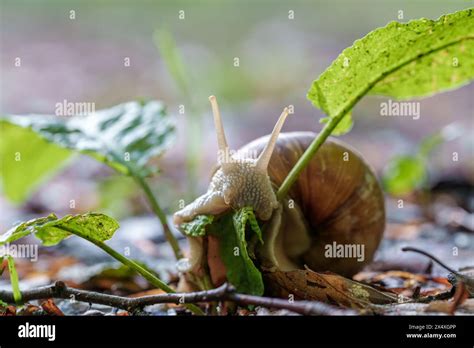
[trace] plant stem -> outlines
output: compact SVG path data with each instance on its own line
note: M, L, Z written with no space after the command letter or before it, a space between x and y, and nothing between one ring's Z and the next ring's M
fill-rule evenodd
M297 162L291 170L280 187L277 193L277 199L280 200L284 199L287 195L291 187L295 182L302 171L303 171L315 154L320 147L330 135L334 129L337 125L342 119L347 112L344 109L340 114L330 119L330 120L316 137Z
M124 264L132 269L144 277L149 283L166 292L167 293L175 293L175 290L170 287L165 283L150 272L134 261L129 259L118 252L103 242L81 235L78 235L85 239L94 244L103 250L108 254L120 262ZM199 315L205 315L200 308L192 304L185 304L186 308L193 312L194 314Z
M8 267L9 271L11 284L13 292L15 303L21 303L21 293L19 285L19 280L17 272L15 266L14 260L12 256L9 255L5 258L7 258ZM3 257L2 260L3 262Z
M159 205L149 186L143 178L139 176L133 176L133 177L145 193L148 201L154 214L158 217L162 225L164 234L168 242L172 248L175 256L177 260L184 258L178 242L172 233L170 228L165 214Z

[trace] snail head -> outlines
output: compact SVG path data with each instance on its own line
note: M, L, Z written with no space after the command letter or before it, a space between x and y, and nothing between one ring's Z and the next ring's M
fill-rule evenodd
M212 178L207 192L179 211L174 214L174 221L175 225L190 221L197 215L217 215L232 209L237 209L248 206L252 207L260 220L268 220L279 204L276 197L267 169L279 135L282 127L289 113L288 107L284 109L277 122L266 146L257 158L248 157L240 153L231 154L227 143L217 102L215 96L209 97L212 108L218 143L218 168Z

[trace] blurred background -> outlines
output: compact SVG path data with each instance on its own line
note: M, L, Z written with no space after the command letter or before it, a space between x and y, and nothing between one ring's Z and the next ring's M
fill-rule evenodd
M26 114L37 113L53 114L57 102L94 102L97 110L135 99L158 99L164 102L178 125L177 143L159 160L162 174L152 180L153 189L164 209L170 213L176 210L180 199L187 201L206 190L211 166L215 163L216 142L208 98L212 93L218 98L230 147L236 149L253 139L270 132L284 105L294 105L294 115L285 123L284 131L321 130L319 119L323 116L306 98L306 93L312 83L346 47L372 30L393 20L406 21L423 17L431 19L472 6L471 2L461 0L351 1L263 1L212 0L190 1L110 1L104 0L50 1L0 0L1 53L0 64L1 88L0 109L2 113ZM429 159L429 188L447 182L461 183L460 190L470 197L461 204L467 212L473 207L472 193L474 152L471 137L473 129L473 84L421 100L421 117L417 120L408 117L380 117L380 104L386 98L366 97L354 108L354 130L340 138L359 150L380 175L393 156L413 153L422 139L454 122L468 134L439 146ZM0 232L4 232L15 223L29 217L55 212L58 216L88 211L102 211L122 220L123 231L132 222L132 237L144 232L144 239L154 236L159 226L153 217L147 218L149 211L141 193L131 180L117 175L107 167L85 156L76 156L52 178L43 183L24 203L14 204L0 196ZM462 230L461 244L472 248L472 234ZM400 231L408 238L414 233L413 229ZM452 162L453 150L459 153L459 161ZM72 210L68 203L72 196L77 200ZM16 57L21 57L21 67L14 66ZM409 214L418 214L419 208L413 207ZM140 217L138 230L132 221ZM180 114L180 105L184 105L186 111ZM400 218L395 211L393 219Z

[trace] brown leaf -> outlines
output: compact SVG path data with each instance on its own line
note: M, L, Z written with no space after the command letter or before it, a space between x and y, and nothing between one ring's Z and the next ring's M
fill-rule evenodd
M289 295L294 295L295 299L308 300L315 300L345 307L361 309L369 307L372 304L386 304L396 302L396 296L384 293L364 284L356 282L333 273L318 273L307 269L284 272L279 271L265 274L265 278L267 283L267 288L276 296L288 298Z
M0 316L16 316L16 307L12 305L10 305L3 308L1 308L0 312Z
M425 309L426 312L441 312L453 315L458 307L469 298L469 293L467 290L466 286L463 282L459 282L456 287L455 293L453 299L450 301L434 301L429 304Z
M64 314L56 305L53 300L54 299L48 299L46 300L41 302L41 306L46 313L53 316L64 316Z
M454 313L457 308L464 302L468 299L470 295L466 286L464 282L459 282L456 287L456 288L452 303L452 313Z
M409 272L394 270L396 271L389 271L378 275L374 277L373 277L372 281L380 281L388 277L396 277L404 279L414 280L421 283L426 282L427 280L426 276L418 274L414 274Z
M41 311L41 308L37 306L31 304L27 304L19 311L18 315L26 316L30 316L38 314L35 312Z

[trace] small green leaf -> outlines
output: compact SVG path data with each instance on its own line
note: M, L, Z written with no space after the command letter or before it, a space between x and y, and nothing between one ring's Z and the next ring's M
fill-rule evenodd
M262 233L252 207L245 207L235 212L234 217L234 226L238 226L241 229L240 234L244 233L248 221L251 231L255 232L258 237L259 241L263 244ZM245 235L242 236L245 237Z
M50 246L55 245L72 234L74 234L88 240L103 241L110 239L119 227L118 222L112 218L100 213L90 213L86 214L76 215L73 216L69 215L57 220L48 222L42 225L37 226L35 235L42 241L45 246Z
M353 121L351 112L344 115L344 116L334 129L330 135L337 136L343 135L347 133L351 130L353 126ZM325 124L329 122L330 118L331 117L325 117L320 119L320 123Z
M384 171L383 178L383 184L386 191L393 195L404 195L413 191L414 189L419 188L424 184L427 178L426 166L423 158L415 156L399 156L392 160Z
M198 215L192 221L187 223L183 223L180 227L181 229L186 235L195 237L204 236L206 233L206 226L211 225L214 220L214 216L210 215Z
M50 216L31 220L15 227L0 237L0 245L17 240L30 234L35 234L42 242L46 246L50 246L55 245L73 234L92 241L104 241L111 238L119 226L118 222L112 218L106 215L98 213L89 213L77 215L68 215L59 219L53 214L48 215Z
M157 100L144 103L136 102L129 102L85 116L62 117L41 115L15 116L4 116L3 120L21 127L31 129L45 139L59 146L90 155L127 175L137 175L144 177L158 170L158 168L151 170L146 166L150 159L163 153L171 144L174 139L175 128L171 119L166 115L164 106Z
M227 278L231 284L233 284L239 292L256 295L262 295L264 290L263 280L260 272L255 266L248 253L245 233L247 221L250 221L252 230L259 234L253 225L257 222L251 218L247 210L249 208L244 208L238 211L224 215L215 223L210 226L210 232L218 237L220 245L220 251L221 257L227 269Z
M386 26L373 31L363 38L355 41L353 45L342 52L329 68L325 70L313 84L308 93L308 98L316 107L321 109L331 118L348 112L366 93L386 95L397 98L408 98L425 96L464 85L474 78L474 31L473 8L442 16L437 20L420 19L405 23L391 22Z
M17 272L15 266L14 259L9 255L8 254L7 258L11 284L12 287L13 297L16 303L21 303L22 296L21 293L19 286L19 280Z
M15 203L21 203L36 189L46 180L65 165L72 153L68 150L60 147L47 141L31 130L16 126L0 120L0 155L1 167L0 174L3 192L8 199Z
M40 218L33 219L22 223L12 228L5 233L0 236L0 245L7 244L5 243L10 243L34 233L36 227L44 224L47 222L57 220L56 214L50 214L49 216Z

